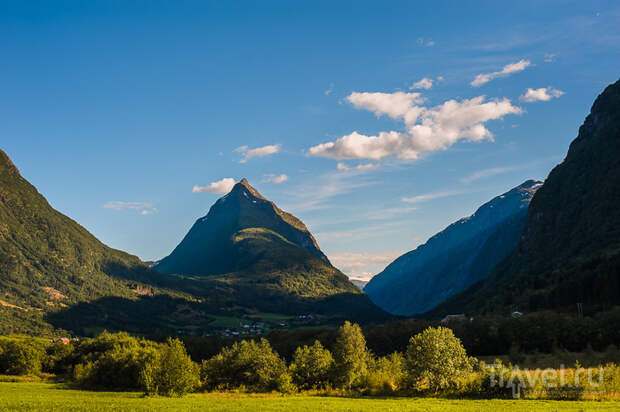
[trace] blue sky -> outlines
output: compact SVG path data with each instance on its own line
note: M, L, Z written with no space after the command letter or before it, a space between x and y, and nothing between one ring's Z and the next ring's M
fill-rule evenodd
M245 177L267 197L305 221L329 257L350 275L367 278L401 253L412 249L455 220L472 213L478 206L530 178L544 179L553 166L561 161L596 96L620 75L620 7L615 1L563 2L470 2L197 2L172 1L38 2L0 1L0 147L10 155L21 171L57 209L73 218L110 246L153 260L171 252L197 218L204 215L232 179Z

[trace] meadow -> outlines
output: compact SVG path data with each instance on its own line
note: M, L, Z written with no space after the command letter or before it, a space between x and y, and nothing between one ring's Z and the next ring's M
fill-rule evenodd
M426 411L487 411L491 410L530 411L617 411L620 407L620 403L611 401L560 401L538 400L460 400L440 398L354 397L339 397L268 394L202 393L191 394L182 398L146 397L140 392L100 392L69 389L61 384L33 382L1 382L0 387L0 411L61 410L84 411L119 410L130 411L168 411L172 410L195 411L317 411L321 410L338 411Z

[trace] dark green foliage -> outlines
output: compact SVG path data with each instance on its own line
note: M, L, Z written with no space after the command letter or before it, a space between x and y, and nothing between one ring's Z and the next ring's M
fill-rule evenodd
M263 338L260 342L250 341L235 342L231 347L224 348L218 355L202 363L201 376L209 388L231 389L240 387L259 392L275 390L280 384L284 384L280 376L287 373L286 364L272 349L268 341Z
M464 348L459 339L454 336L452 330L444 327L428 328L423 332L411 338L406 354L406 369L412 386L417 389L426 387L435 393L443 389L454 387L460 378L471 372L471 363Z
M141 377L143 366L149 363L159 355L160 345L153 342L132 337L125 333L118 333L114 334L105 332L96 338L84 340L77 347L74 353L75 358L73 370L73 379L80 385L85 387L128 390L140 390L144 388Z
M346 321L339 329L335 344L333 350L333 355L335 363L335 381L338 386L348 389L359 386L368 370L369 363L372 356L366 346L366 341L359 325Z
M334 364L334 360L329 350L325 349L317 339L312 346L306 346L298 347L295 353L289 369L294 383L301 389L324 388L330 383L330 379L333 372Z
M181 341L177 339L169 339L166 345L160 349L156 356L150 358L143 364L140 376L144 389L147 394L155 394L167 396L181 396L192 391L199 386L199 366L190 359Z
M37 374L41 372L43 358L45 354L44 349L41 345L26 340L8 339L2 339L0 342L0 373L12 375L28 375Z
M577 137L571 144L565 160L551 171L544 185L538 190L531 203L523 235L516 250L498 266L487 280L458 295L432 312L433 315L466 311L505 313L511 310L532 311L551 308L575 311L577 303L581 303L586 313L609 308L620 303L620 198L620 81L609 86L596 100Z
M66 375L71 369L72 363L75 359L73 355L75 348L74 344L70 343L65 343L58 341L48 346L45 350L45 356L43 364L43 371L59 375Z

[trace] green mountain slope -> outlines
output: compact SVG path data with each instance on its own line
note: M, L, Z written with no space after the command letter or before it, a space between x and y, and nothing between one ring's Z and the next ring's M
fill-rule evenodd
M518 242L525 223L529 203L534 193L542 183L533 180L529 180L486 203L477 209L475 213L450 225L413 251L406 253L387 266L385 270L373 278L364 289L374 302L388 312L404 315L411 315L425 312L476 282L487 277L496 265L514 250Z
M437 308L430 314L439 315L452 312L505 312L510 310L531 311L550 308L576 311L576 303L582 303L585 312L594 311L620 303L620 80L608 87L596 100L577 137L571 144L565 160L552 170L544 184L537 192L531 202L524 231L517 248L507 259L497 266L490 277Z
M197 220L183 240L168 257L164 258L154 266L155 270L194 282L195 294L203 296L210 302L216 302L221 307L243 307L283 313L298 313L304 311L349 317L374 319L384 317L385 313L375 306L361 290L351 283L345 275L331 265L304 224L297 218L281 210L272 202L266 199L244 179L213 205L206 216Z
M49 326L43 320L44 316L80 302L91 302L106 296L115 296L134 300L144 294L153 292L151 285L160 275L150 269L136 257L108 247L99 241L85 229L74 221L53 209L39 192L22 177L7 155L0 149L0 315L2 319L0 331L10 331L21 323L25 330L35 327L42 328Z

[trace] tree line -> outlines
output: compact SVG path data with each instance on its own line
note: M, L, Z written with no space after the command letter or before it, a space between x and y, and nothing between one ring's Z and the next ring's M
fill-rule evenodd
M224 347L212 356L192 359L182 341L173 337L161 342L132 336L124 332L114 333L105 332L94 338L65 342L45 343L41 339L23 338L0 338L0 374L25 375L51 373L77 388L142 391L148 395L178 396L198 390L219 391L276 392L290 394L300 391L313 391L330 394L399 395L449 394L461 396L492 397L511 397L511 389L495 384L499 375L508 379L516 373L522 381L526 375L509 365L486 365L469 356L461 341L449 327L430 327L410 337L405 350L379 356L370 350L361 326L346 322L335 331L333 344L328 349L319 340L296 347L289 361L281 356L267 339L241 340ZM620 393L620 368L610 363L598 373L603 378L604 392L601 387L589 388L610 398ZM533 381L528 378L528 386L521 388L533 396L566 398L575 394L576 389L570 386L550 391L539 378ZM586 385L576 394L585 393Z
M363 393L382 394L425 388L434 391L450 387L461 376L472 371L476 360L467 356L466 351L449 328L430 328L412 338L407 352L378 357L368 349L365 338L359 325L346 322L338 329L332 351L327 349L318 341L298 347L289 362L280 356L266 339L238 341L199 363L192 360L181 340L171 338L162 343L132 336L126 333L103 333L96 337L77 341L44 344L39 340L20 338L0 338L0 373L22 375L45 372L64 377L71 384L84 388L122 390L141 390L147 394L180 395L199 389L210 390L245 390L255 392L278 391L284 393L293 393L302 390L343 390Z

